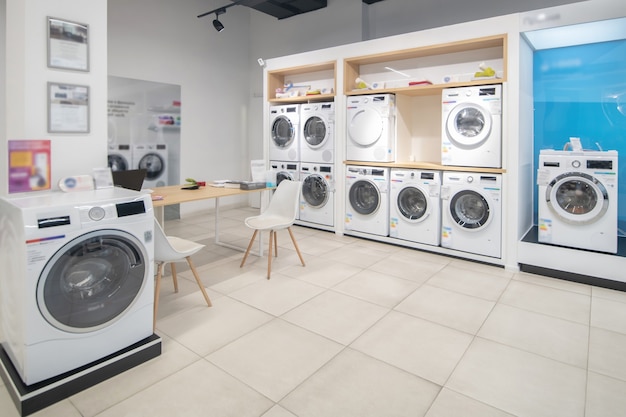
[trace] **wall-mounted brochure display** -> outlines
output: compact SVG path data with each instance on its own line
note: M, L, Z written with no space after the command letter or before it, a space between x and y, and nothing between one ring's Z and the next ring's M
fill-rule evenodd
M88 25L50 17L47 18L48 49L48 67L80 71L89 71L89 29Z
M51 181L51 140L8 140L9 163L8 171L9 185L9 193L15 193L50 189Z
M89 133L89 86L84 86L48 82L48 133Z

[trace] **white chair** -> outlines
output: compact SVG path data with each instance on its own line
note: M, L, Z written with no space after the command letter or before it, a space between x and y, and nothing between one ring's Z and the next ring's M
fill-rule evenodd
M194 276L208 306L212 306L210 299L191 260L191 255L195 254L205 246L196 242L172 236L166 236L160 224L155 219L154 223L155 239L154 243L155 261L157 264L157 274L155 287L154 304L154 325L156 325L161 281L164 265L170 262L175 292L178 292L178 283L175 266L175 262L182 262L186 260Z
M299 202L301 186L301 182L286 180L282 180L275 191L266 210L261 215L249 217L245 219L245 224L254 231L240 266L242 268L246 260L257 235L259 231L270 231L267 275L267 279L270 279L273 248L277 257L277 238L276 231L287 228L297 253L303 266L306 266L291 229L299 209Z

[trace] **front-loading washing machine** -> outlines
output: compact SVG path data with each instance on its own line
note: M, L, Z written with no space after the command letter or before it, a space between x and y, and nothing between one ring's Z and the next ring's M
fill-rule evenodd
M143 186L145 188L159 187L168 185L168 154L167 145L162 143L144 143L134 145L133 150L133 164L136 169L146 169L146 175Z
M406 240L413 242L438 246L440 242L441 228L440 192L441 184L441 172L409 169L391 169L390 178L390 208L389 237Z
M617 209L618 191L618 151L566 151L540 150L539 167L537 173L538 197L538 242L611 253L617 253L618 237L618 213Z
M269 160L294 161L300 161L300 104L290 104L288 105L280 105L270 106L270 133Z
M383 236L388 236L389 232L389 168L357 166L346 166L346 201L345 228L346 232L354 231Z
M147 194L114 187L106 189L65 193L58 192L22 197L0 198L0 262L4 271L0 276L3 335L3 347L23 382L29 385L55 377L113 354L151 336L153 332L154 274L154 249L153 236L154 218L151 197Z
M495 85L448 88L442 90L442 165L474 167L487 167L498 168L502 166L501 162L502 124L501 120L502 108L502 84Z
M110 167L112 171L124 171L133 169L132 164L132 152L131 145L127 144L110 144L108 147L108 167Z
M389 162L394 162L396 157L396 117L395 94L379 94L377 95L363 95L347 97L347 126L346 159L356 161Z
M502 174L494 174L450 171L443 173L441 192L442 223L441 246L452 249L497 258L501 258L502 210Z
M333 165L329 164L319 164L302 162L300 168L300 180L302 183L299 218L300 222L309 223L315 225L334 226L334 193L335 191L333 173Z
M329 164L333 164L334 152L335 106L333 102L327 103L317 103L303 104L301 108L301 114L302 130L300 151L302 153L300 158L302 162L307 162Z
M277 187L283 180L299 181L300 175L300 162L274 161L270 161L270 170L272 171L272 175L275 175L276 180L275 183ZM298 212L295 219L299 219L299 214Z

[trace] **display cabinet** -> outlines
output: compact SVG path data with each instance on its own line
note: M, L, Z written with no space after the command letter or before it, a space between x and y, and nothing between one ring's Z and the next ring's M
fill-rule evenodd
M267 90L266 97L269 102L275 104L303 103L315 101L332 101L336 93L336 61L328 62L269 71L267 73ZM277 96L277 92L286 88L287 85L292 87L286 92L298 93L298 95L283 97ZM312 94L306 95L307 89L312 90L319 90L320 94Z

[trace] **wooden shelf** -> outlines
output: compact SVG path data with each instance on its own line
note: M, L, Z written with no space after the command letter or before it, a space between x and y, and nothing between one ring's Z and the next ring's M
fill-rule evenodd
M485 173L506 173L506 169L498 168L466 167L441 165L437 163L416 161L417 162L380 162L358 161L353 161L347 160L343 162L346 165L395 168L416 169L435 170L444 171L470 172Z
M447 88L496 84L501 84L504 80L501 78L489 78L482 80L474 80L466 82L453 82L442 84L422 85L396 88L376 89L353 90L345 93L349 96L387 93L398 94L414 97L418 96L441 95L442 89Z
M335 94L321 94L319 95L313 95L303 96L284 98L270 98L268 101L273 104L295 104L300 103L319 102L323 102L334 101Z
M311 65L305 65L301 66L269 71L267 73L267 100L271 102L280 103L301 103L311 101L327 101L335 98L336 86L336 61L332 61ZM300 77L298 78L314 81L322 75L330 71L332 72L332 89L333 93L329 94L324 94L313 96L302 96L283 98L276 98L276 92L278 88L283 88L288 77Z

